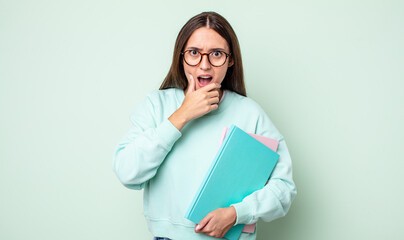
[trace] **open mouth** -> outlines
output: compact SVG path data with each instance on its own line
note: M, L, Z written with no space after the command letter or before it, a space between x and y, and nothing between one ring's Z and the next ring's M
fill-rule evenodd
M202 87L207 85L212 81L212 77L210 76L200 76L199 78L198 76L198 81L200 86Z

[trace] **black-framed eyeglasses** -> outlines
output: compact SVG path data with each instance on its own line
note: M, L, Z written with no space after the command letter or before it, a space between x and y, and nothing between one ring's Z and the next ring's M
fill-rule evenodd
M231 54L232 53L227 53L223 51L214 51L207 53L202 53L196 50L187 50L183 52L180 54L184 57L184 61L190 66L195 66L199 65L202 60L203 56L206 55L210 64L215 67L219 67L224 65L227 59Z

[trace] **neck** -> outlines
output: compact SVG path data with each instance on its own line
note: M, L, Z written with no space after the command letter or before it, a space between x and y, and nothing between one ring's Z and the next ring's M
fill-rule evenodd
M222 98L223 94L223 90L221 89L219 89L219 102Z

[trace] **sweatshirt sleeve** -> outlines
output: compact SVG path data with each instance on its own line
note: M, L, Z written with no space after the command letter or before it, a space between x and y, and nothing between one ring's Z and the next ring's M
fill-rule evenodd
M148 180L154 177L159 167L175 143L182 135L180 131L167 119L157 123L157 118L154 113L156 107L150 99L149 95L134 111L130 117L132 125L129 131L121 140L117 145L113 157L113 169L118 178L123 185L128 188L137 190L142 189Z
M285 141L282 136L274 126L265 113L262 113L257 125L256 134L262 135L278 139L279 143L277 152L280 156L267 184L261 189L256 191L244 198L242 202L233 205L237 214L237 219L235 225L240 224L252 224L257 222L259 218L267 222L269 222L278 218L285 216L289 209L293 200L297 193L292 174L292 164L289 152Z

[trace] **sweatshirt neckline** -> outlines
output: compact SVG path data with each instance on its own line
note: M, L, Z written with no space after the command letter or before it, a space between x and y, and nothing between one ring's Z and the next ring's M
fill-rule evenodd
M232 93L232 92L224 88L222 98L219 103L218 106L220 106L216 109L215 109L204 115L205 116L215 115L224 111L230 104L233 98ZM185 95L184 90L177 88L176 87L176 91L175 91L177 99L179 103L179 105L180 107L185 98Z

